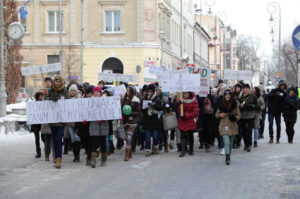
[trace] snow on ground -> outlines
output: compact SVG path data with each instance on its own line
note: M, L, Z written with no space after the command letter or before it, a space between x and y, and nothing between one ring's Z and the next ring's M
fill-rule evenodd
M5 134L5 128L3 125L0 130L0 145L3 146L4 144L16 142L24 140L25 137L26 139L26 136L32 136L32 134L28 133L30 132L23 129L23 128L16 132Z

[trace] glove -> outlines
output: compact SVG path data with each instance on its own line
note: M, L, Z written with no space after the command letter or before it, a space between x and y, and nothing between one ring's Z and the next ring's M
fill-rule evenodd
M87 125L87 121L85 119L82 123L83 125Z
M228 116L230 121L234 122L238 120L237 119L234 115L230 115Z
M186 116L184 116L179 117L183 120L187 119L184 117Z

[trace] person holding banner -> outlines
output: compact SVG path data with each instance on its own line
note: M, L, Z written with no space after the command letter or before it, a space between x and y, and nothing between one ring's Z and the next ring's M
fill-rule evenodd
M80 152L81 140L80 138L77 134L78 129L75 128L76 124L73 122L71 123L67 123L67 129L71 139L73 154L74 154L74 158L73 162L79 162L80 160ZM81 97L80 92L77 85L75 84L71 84L69 88L69 93L70 99L76 99Z
M184 157L185 155L185 151L188 140L189 146L189 155L194 155L193 149L194 143L194 131L195 131L197 127L196 123L196 119L198 116L198 103L196 98L194 92L183 92L183 99L182 103L178 98L177 105L177 109L180 114L180 117L178 123L178 127L181 132L181 152L179 156L180 157ZM183 104L183 113L181 112L180 105Z
M147 95L146 99L143 100L143 105L145 104L144 110L143 111L142 126L145 132L146 136L146 157L152 156L150 155L152 154L157 154L159 153L158 146L159 142L158 138L159 134L159 131L163 130L162 114L161 113L163 110L163 104L162 100L156 93L156 89L154 84L150 84L148 87L147 91ZM153 142L152 153L151 151L151 137L153 138ZM147 104L144 103L147 102Z
M123 123L125 131L126 137L126 145L124 161L127 161L132 158L132 151L131 147L132 143L131 144L133 134L134 134L135 129L137 126L141 115L140 102L139 98L135 96L135 92L133 87L129 86L128 88L127 86L127 91L122 101L123 119L124 117Z
M109 132L109 123L108 121L104 121L98 120L100 121L95 121L89 122L89 131L91 138L91 167L93 168L97 167L96 166L97 148L99 147L99 143L100 143L101 153L101 166L105 166L107 158L106 149L106 136L108 136ZM102 93L102 89L97 86L93 88L93 97L101 97Z
M226 161L226 165L230 165L230 157L233 146L234 137L238 134L238 127L237 123L241 117L241 114L239 109L238 104L234 98L232 97L231 92L230 90L226 90L223 98L215 115L220 121L219 131L223 138L225 146L225 152L226 156L225 161Z
M55 154L55 168L59 169L61 168L62 148L62 139L64 131L64 124L60 123L53 123L55 124L50 124L51 130L52 142ZM68 92L65 87L63 83L63 79L61 76L57 75L58 76L55 76L53 81L52 84L51 89L49 89L45 98L47 100L51 100L55 102L56 102L60 99L68 99L69 97Z

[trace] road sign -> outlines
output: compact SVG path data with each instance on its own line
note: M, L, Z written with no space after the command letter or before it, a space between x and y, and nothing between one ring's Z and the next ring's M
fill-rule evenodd
M298 25L295 29L292 36L292 40L295 47L297 49L300 51L300 25Z

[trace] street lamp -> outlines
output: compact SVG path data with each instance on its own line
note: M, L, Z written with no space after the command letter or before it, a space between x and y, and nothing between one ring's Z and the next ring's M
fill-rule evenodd
M277 19L278 21L278 56L278 67L282 74L284 71L281 66L281 6L276 2L272 2L267 5L267 12L271 15L269 21L270 25L273 26L272 29L271 30L271 34L275 34L273 33L275 32L273 28L274 27L276 23L275 24L275 19ZM275 18L274 15L275 14L277 14L278 12L278 18ZM272 42L274 42L274 38L272 38ZM282 75L282 77L285 77L286 73L285 75Z
M4 9L3 0L1 0L0 3L1 3L0 7L1 11L1 32L1 76L0 99L0 117L2 117L6 115L6 103L7 97L5 85L5 77L4 56Z
M209 7L208 14L212 14L212 12L211 7L215 4L215 0L205 0L206 5Z
M160 30L159 35L161 42L161 49L160 64L161 68L163 65L163 58L162 60L163 54L163 41L165 37L165 31L164 30Z

